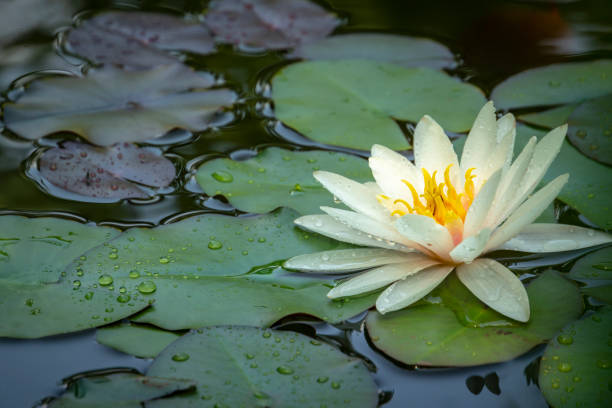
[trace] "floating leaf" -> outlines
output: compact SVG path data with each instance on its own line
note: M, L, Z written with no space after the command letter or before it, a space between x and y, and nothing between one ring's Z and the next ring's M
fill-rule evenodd
M574 110L569 119L568 138L577 149L587 156L605 164L612 165L612 94L603 97L583 102Z
M71 53L83 56L96 64L115 64L140 69L179 62L177 58L161 50L179 50L192 52L200 54L207 54L214 51L214 41L208 31L201 23L188 21L178 17L163 14L146 12L130 12L115 11L99 14L90 19L84 21L76 28L70 31L65 39Z
M572 103L612 93L612 60L597 60L595 61L557 64L531 69L512 76L496 86L491 95L491 99L495 102L496 108L508 109L535 106L554 105Z
M21 136L30 139L36 139L51 133L61 131L71 131L79 134L95 144L106 146L121 142L137 142L160 137L169 130L179 127L194 131L202 130L208 127L215 114L224 106L229 106L237 99L234 93L226 89L200 90L210 85L210 81L205 78L181 75L184 68L179 64L162 66L146 71L127 72L109 67L91 72L85 77L49 77L31 82L18 100L4 105L4 119L7 127Z
M452 68L456 65L452 53L443 45L430 39L377 33L355 33L332 36L313 43L304 44L295 49L289 56L302 59L315 60L360 59L365 59L386 62L406 67Z
M610 404L610 371L612 367L611 339L612 327L612 307L604 307L593 314L567 326L562 330L557 338L550 341L540 362L539 383L540 388L546 399L551 406L556 408L567 407L604 407Z
M324 37L331 33L339 23L338 18L314 3L304 0L284 0L280 1L260 0L216 0L209 4L206 16L206 24L214 33L219 41L244 46L271 49L291 48L300 44L313 41Z
M379 143L396 150L408 149L409 145L401 129L393 119L416 122L425 114L432 116L446 129L456 132L465 131L469 129L476 114L485 102L485 98L478 88L449 77L441 72L425 68L406 68L390 64L361 60L341 60L337 61L312 61L293 64L281 70L272 80L272 97L274 101L276 117L289 126L317 142L358 149L369 150L372 144Z
M117 294L103 288L82 289L80 277L84 271L77 271L73 279L60 279L63 267L83 252L118 235L119 231L105 227L97 227L57 218L29 218L8 215L0 217L0 312L4 316L0 321L0 337L33 338L81 330L106 324L126 317L146 307L147 301L134 299L130 302L118 301Z
M547 128L551 129L562 125L568 122L568 120L571 114L578 105L576 104L569 104L539 112L526 114L518 116L518 119L528 124Z
M97 372L90 372L79 375L64 381L68 384L66 391L59 397L52 400L49 404L49 408L106 408L110 407L133 408L142 407L144 402L154 400L182 391L192 390L195 386L195 381L181 379L149 377L130 372L114 372L110 370L101 370Z
M148 370L148 375L186 378L197 382L197 393L187 396L158 400L147 405L152 408L163 407L179 408L199 406L258 407L304 407L308 406L351 407L376 407L378 402L377 388L362 360L344 355L330 345L318 342L304 335L294 332L267 330L251 327L226 327L206 327L184 336L165 349Z
M72 279L80 269L88 272L81 278L83 290L98 285L102 275L112 281L115 288L125 287L126 294L156 301L147 312L131 320L175 330L227 323L266 326L289 314L306 313L334 322L342 321L370 307L376 299L373 295L342 302L327 300L326 295L333 283L332 279L322 279L304 274L288 272L279 267L281 261L299 254L337 248L338 242L304 232L294 227L293 222L298 214L290 210L284 209L271 214L252 217L234 217L212 214L202 215L154 228L131 228L105 246L97 247L86 253L86 261L77 260L66 270Z
M210 160L199 167L196 179L207 195L223 194L235 208L248 212L264 213L281 206L291 207L302 214L318 213L321 205L333 205L333 197L312 176L313 171L318 170L333 171L360 182L371 181L371 172L366 161L354 156L340 153L319 151L291 151L275 147L271 147L262 151L255 157L242 161L236 161L226 158Z
M167 187L174 179L176 171L172 162L164 157L155 149L140 148L132 144L122 143L107 147L96 147L82 143L66 142L62 146L46 150L41 156L38 164L41 175L47 181L61 189L76 193L85 200L89 197L101 199L116 200L126 198L145 198L152 195L140 185L155 187Z
M606 247L591 253L579 259L573 266L568 275L571 278L583 282L589 285L581 288L582 292L601 301L612 304L612 247Z
M121 323L121 324L108 326L97 329L96 334L96 338L97 342L125 353L144 358L154 358L168 345L180 337L180 334L156 328L151 326Z
M578 317L582 311L582 300L576 286L550 270L533 281L527 288L531 310L531 317L528 323L509 322L489 309L472 295L470 301L466 301L467 288L452 287L453 297L447 295L444 302L431 304L423 303L395 312L384 315L374 312L369 313L366 322L368 332L376 347L393 358L407 364L442 366L463 366L493 363L513 359L553 336L561 327ZM442 289L448 285L458 285L458 279L443 283ZM449 306L451 301L458 304Z

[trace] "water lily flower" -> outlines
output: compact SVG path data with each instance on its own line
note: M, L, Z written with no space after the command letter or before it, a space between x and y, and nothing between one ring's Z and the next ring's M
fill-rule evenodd
M401 309L424 297L454 271L462 283L485 304L511 319L526 323L530 316L529 300L523 284L515 274L487 254L498 249L543 253L572 250L612 242L611 236L603 232L576 226L534 222L559 193L568 179L567 173L559 176L534 193L536 188L562 146L567 129L566 125L553 129L539 141L534 136L512 163L516 128L513 114L508 114L496 120L494 105L490 101L480 111L466 140L460 162L444 130L428 115L419 121L414 133L414 164L400 154L380 145L373 145L369 162L375 182L362 184L331 172L317 171L313 175L321 184L350 209L320 207L327 214L302 216L294 222L305 229L342 241L367 248L334 250L296 256L286 261L285 268L316 273L341 273L365 271L339 284L328 293L328 298L340 298L373 291L388 286L377 298L376 307L381 314Z

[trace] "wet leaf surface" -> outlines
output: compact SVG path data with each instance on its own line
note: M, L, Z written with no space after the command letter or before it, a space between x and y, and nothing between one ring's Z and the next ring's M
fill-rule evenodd
M540 388L549 404L555 408L580 406L585 407L602 407L607 406L610 399L610 371L612 367L612 354L610 350L612 342L612 307L606 306L595 313L565 327L556 338L550 341L540 362L539 383Z
M452 68L456 65L453 54L443 45L430 39L387 34L369 33L356 33L354 34L345 34L328 37L316 42L304 44L296 48L289 56L302 59L315 60L364 59L386 62L406 67Z
M482 320L487 315L496 314L474 297L467 305L463 304L460 309L448 305L450 297L438 304L423 302L419 305L384 315L374 311L369 313L366 322L369 335L375 347L391 357L406 364L413 364L437 366L466 366L484 364L509 360L526 352L536 345L552 337L561 327L579 317L583 308L581 296L576 286L556 273L550 271L535 279L527 288L531 310L531 317L528 323L507 322L500 314L496 320L490 316ZM449 283L444 282L442 288L454 283L448 279ZM470 314L458 314L458 310L468 311ZM461 290L454 288L459 293L468 291L465 287ZM462 299L455 294L454 299ZM467 320L463 315L472 317Z
M102 370L98 372L86 373L68 382L68 388L62 395L48 404L49 408L106 408L110 407L131 408L137 408L142 407L144 402L157 399L181 391L189 391L195 387L195 382L190 380L167 378L149 377L134 373L124 372L106 373Z
M191 379L197 382L197 393L187 396L159 400L148 403L146 407L211 407L215 406L242 407L288 407L323 406L336 407L376 407L378 402L376 385L360 359L347 356L325 343L321 343L299 333L247 327L225 327L204 328L186 335L169 346L154 362L148 371L149 376L168 376Z
M17 101L4 104L3 109L5 123L8 128L24 138L37 139L51 133L62 131L73 131L94 144L108 146L120 142L138 142L156 138L175 128L199 131L207 128L218 111L234 103L236 96L232 91L226 89L204 90L212 84L210 78L182 74L184 67L176 64L144 71L128 72L109 67L91 72L86 77L49 77L31 82Z
M105 227L97 227L57 218L30 218L9 215L0 217L0 312L4 316L0 321L0 337L33 338L81 330L106 324L126 317L148 306L144 299L125 302L117 301L117 295L104 288L91 288L86 291L81 290L80 272L72 279L67 279L60 275L67 263L87 250L118 235L120 231Z
M290 207L303 214L320 213L319 206L335 204L332 195L317 182L312 175L313 171L319 170L332 171L361 182L372 181L371 173L366 160L342 153L315 151L301 152L272 147L263 150L255 157L242 161L236 161L226 158L209 160L200 166L196 177L204 192L211 196L219 194L224 195L234 207L247 212L264 213L281 206Z
M564 105L555 108L549 109L539 112L521 115L518 116L518 119L528 124L547 128L551 129L562 125L568 122L568 120L571 114L578 105L576 104L569 104L568 105Z
M111 281L117 296L122 287L126 295L147 299L154 302L149 311L134 318L136 322L149 323L170 330L176 330L228 323L268 326L285 316L297 313L310 314L329 321L336 322L349 318L370 307L376 298L372 295L343 302L327 300L326 295L333 283L332 279L321 279L305 274L287 272L280 267L281 261L295 255L337 248L338 242L301 231L292 225L298 214L293 211L284 209L271 214L247 217L233 217L214 214L195 216L174 223L153 228L131 228L109 243L86 252L86 261L77 260L66 270L71 280L81 270L88 271L81 279L81 291Z
M96 341L101 344L111 347L122 352L143 358L154 358L167 346L174 341L179 338L181 334L160 329L152 326L129 323L122 323L99 328L96 330Z
M484 96L478 88L458 81L438 71L425 68L405 68L391 64L362 60L339 60L335 61L314 61L292 64L278 72L272 80L272 96L276 118L309 138L321 143L358 149L369 150L372 144L377 143L396 150L408 149L409 145L400 127L393 119L416 122L427 113L448 131L461 132L469 129L476 114L485 102Z
M568 121L568 138L573 145L585 155L604 164L612 165L612 94L602 97L586 101L579 105L571 114Z
M571 278L586 284L586 286L581 287L581 291L587 295L591 296L600 301L612 304L612 247L606 247L590 253L578 260L572 267L568 275Z
M41 156L38 164L41 175L47 181L61 189L72 192L84 197L113 200L128 198L145 198L150 196L152 191L143 186L156 187L166 187L173 181L176 174L175 168L172 162L161 155L157 149L140 148L132 144L122 143L104 148L73 142L65 142L62 146L46 150Z
M556 64L524 71L505 80L495 87L490 97L498 109L505 109L574 103L612 93L612 60L596 60L596 61Z
M69 52L79 55L97 64L114 64L136 69L149 68L158 65L177 63L180 59L163 51L168 50L176 50L187 51L200 54L208 54L214 51L214 41L205 26L195 21L188 21L182 18L158 13L113 11L99 14L83 22L76 28L71 30L66 37L66 42Z
M216 36L217 41L242 46L269 49L281 49L294 47L300 44L320 39L330 34L340 23L336 16L314 3L304 0L216 0L209 3L206 18L206 24Z

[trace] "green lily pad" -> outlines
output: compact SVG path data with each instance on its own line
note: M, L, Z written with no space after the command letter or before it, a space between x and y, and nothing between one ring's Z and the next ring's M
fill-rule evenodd
M551 129L567 123L570 116L578 104L569 104L539 112L520 115L516 118L528 124L547 128Z
M96 341L101 344L111 347L122 352L143 358L154 358L168 345L180 337L181 334L164 330L150 326L124 323L99 328L96 332Z
M541 359L538 383L543 394L550 405L555 408L568 407L608 407L612 392L610 387L612 364L612 354L610 350L612 339L612 307L607 306L601 309L595 313L565 327L556 339L550 341Z
M0 337L34 338L81 330L102 325L122 319L147 307L148 303L144 300L129 302L118 302L116 294L100 288L81 289L80 273L71 279L62 279L63 268L82 253L118 235L120 231L110 228L93 226L57 218L29 218L18 216L1 216L0 221L0 312L4 316L0 321Z
M205 193L211 196L221 194L225 196L234 207L247 212L264 213L281 206L291 207L302 214L320 213L319 207L324 205L333 206L333 197L312 176L313 171L318 170L332 171L361 182L372 181L371 172L366 161L357 157L341 153L318 151L292 151L274 147L270 147L262 151L255 157L242 161L235 161L227 158L215 159L206 162L199 167L196 178Z
M122 287L126 295L147 299L155 302L148 311L135 318L137 322L148 323L170 330L177 330L219 324L245 324L266 326L289 314L306 313L334 322L346 319L370 307L375 301L374 295L343 302L327 300L326 295L333 283L332 279L322 279L305 274L287 272L279 266L283 260L295 255L337 248L339 242L304 232L293 226L293 221L299 214L287 209L263 216L235 217L212 214L196 216L174 223L153 228L135 228L128 230L115 239L86 253L86 261L77 260L66 270L72 280L79 268L87 272L81 279L84 290L111 280L117 297Z
M456 64L453 55L447 47L430 39L378 33L353 33L328 37L313 43L302 44L291 53L289 57L311 60L366 59L387 62L406 67L453 68Z
M582 292L601 301L612 304L612 247L606 247L588 254L577 261L573 266L568 275L571 278L587 284L587 286L580 288Z
M106 408L110 406L124 408L141 408L145 402L158 399L180 391L186 391L193 390L196 384L194 381L181 379L149 377L130 372L113 372L109 370L101 370L97 372L85 373L63 381L68 384L66 391L59 397L52 400L49 404L49 408Z
M89 72L85 77L51 76L31 82L17 101L3 104L5 126L26 139L36 139L51 133L62 131L73 131L94 144L108 146L120 142L138 142L156 138L175 128L183 128L193 131L200 131L206 129L219 111L224 107L232 105L237 96L228 89L203 90L212 84L209 79L195 75L183 75L184 66L177 64L160 66L147 71L125 71L109 67Z
M465 302L465 296L455 296L455 304L449 304L449 298L438 304L424 303L385 315L374 312L369 312L366 322L368 332L375 346L389 356L404 363L432 366L466 366L493 363L512 359L526 352L536 345L552 337L561 327L580 316L583 307L580 293L575 285L554 272L548 271L533 281L527 288L531 310L531 317L528 323L510 323L500 315L496 318L493 312L473 296L471 301ZM471 318L461 318L463 314Z
M310 61L289 65L277 73L272 80L272 97L277 118L307 137L321 143L365 150L369 150L375 142L396 150L408 149L409 145L402 131L394 119L416 122L425 114L432 116L447 130L457 132L468 131L474 118L486 100L480 90L474 86L454 79L441 72L425 68L408 68L381 62L362 60L338 60L334 61Z
M576 108L571 115L568 122L569 127L568 132L568 138L575 147L588 157L608 165L612 165L612 94L603 97L585 101Z
M186 407L304 407L308 406L351 407L376 407L378 402L377 387L361 360L344 355L330 345L318 342L300 333L260 329L251 327L205 327L185 336L169 346L153 363L147 375L186 378L197 382L197 393L189 395L154 401L147 405L152 408L163 407L181 408Z
M574 103L612 93L612 60L598 60L594 61L557 64L531 69L517 74L505 80L495 87L490 98L495 102L497 108L505 109Z

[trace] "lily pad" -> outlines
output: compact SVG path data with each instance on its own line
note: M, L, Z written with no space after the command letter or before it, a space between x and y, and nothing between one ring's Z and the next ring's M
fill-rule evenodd
M66 271L72 279L80 269L88 272L81 278L83 290L100 284L100 280L112 281L117 297L119 288L124 288L125 294L154 301L151 310L131 319L143 323L150 323L169 330L176 330L227 323L267 326L287 315L298 313L310 314L332 322L342 321L372 306L375 301L375 295L340 302L328 300L326 295L334 280L284 271L279 265L286 259L295 255L337 248L339 242L304 232L293 226L293 220L299 215L292 210L283 209L264 216L234 217L212 214L196 216L174 223L153 228L135 228L128 230L115 239L86 253L87 260L76 260Z
M281 1L259 0L216 0L209 3L205 23L213 32L219 42L229 43L243 46L270 49L281 49L294 47L300 44L320 39L330 34L340 22L336 16L314 3L306 0L285 0Z
M531 69L517 74L505 80L495 87L490 98L495 102L497 108L505 109L574 103L612 93L612 60L598 60L594 61L557 64Z
M612 304L612 247L606 247L591 253L579 259L573 266L568 275L571 278L587 284L587 286L580 288L582 292L601 301Z
M167 346L181 336L181 334L164 330L151 326L126 323L123 323L99 328L96 330L96 342L115 349L122 352L143 358L154 358Z
M603 97L585 101L576 108L571 115L568 122L569 127L568 132L568 138L575 147L587 156L600 162L608 165L612 165L612 94Z
M195 388L195 382L190 380L167 378L150 377L130 372L113 372L109 370L102 370L98 372L86 373L67 380L67 389L62 395L49 403L49 408L106 408L110 406L124 408L142 408L143 403L170 395L180 391L188 391Z
M316 42L304 44L296 48L289 56L290 57L314 60L363 59L381 61L407 67L426 67L438 69L445 68L451 68L456 65L453 54L443 45L430 39L377 33L354 33L328 37Z
M464 366L494 363L512 359L526 352L536 345L552 337L561 327L580 316L583 307L580 293L575 285L554 272L548 271L533 281L527 288L531 310L531 320L524 324L514 322L510 323L500 315L494 318L494 313L472 295L470 301L465 300L467 289L458 290L456 286L451 293L457 293L454 297L446 296L446 300L438 304L425 302L402 310L384 315L374 312L369 313L366 322L368 332L375 346L389 356L404 363L432 366ZM457 310L465 311L472 319L464 320ZM450 280L442 285L441 289L454 282ZM460 309L454 304L449 304L451 298L454 303L460 302Z
M401 129L394 119L416 122L425 114L432 115L445 129L456 132L467 131L471 126L474 117L485 102L484 96L480 90L472 85L461 82L441 72L425 68L407 68L385 63L363 60L340 60L336 61L309 61L290 65L275 75L272 81L272 95L276 117L287 125L315 141L326 144L365 150L369 150L375 142L396 150L408 149L409 145Z
M124 71L109 67L94 71L83 77L49 77L31 82L17 101L4 104L4 120L8 128L23 137L30 139L36 139L51 133L62 131L73 131L95 144L107 146L120 142L134 142L157 138L174 128L183 128L193 131L200 131L206 129L215 115L223 107L232 105L237 97L232 91L226 89L202 90L210 85L210 81L203 77L180 75L184 69L180 64L156 67L147 71Z
M611 395L610 382L610 371L612 367L612 355L610 351L610 346L612 339L612 307L607 306L601 309L593 314L567 326L562 330L557 338L550 341L541 359L539 377L539 386L549 404L554 408L569 407L605 407L609 405Z
M304 407L309 406L352 407L357 408L376 407L378 402L377 387L361 360L343 354L328 344L318 342L304 335L293 332L267 330L251 327L205 327L185 336L169 346L154 362L148 371L149 376L168 376L191 379L197 382L197 393L185 396L159 400L149 403L147 407L171 407L175 408L190 407Z
M0 321L0 337L34 338L86 329L117 321L145 308L148 304L144 299L127 302L117 301L117 295L102 288L90 288L86 291L81 290L80 272L72 279L62 279L61 273L64 267L85 251L118 235L120 231L110 228L93 226L57 218L29 218L18 216L1 216L0 221L0 312L4 316Z
M538 112L521 115L518 116L518 119L528 124L547 128L551 129L562 125L568 122L568 120L571 114L578 105L579 104L570 104Z
M142 187L147 186L160 188L168 186L174 179L176 172L173 162L163 157L157 149L140 148L132 144L122 143L107 147L95 147L87 144L72 142L66 142L62 146L46 150L41 156L38 164L40 173L46 181L59 188L78 194L75 198L87 201L89 197L112 201L127 198L145 198L151 196L153 192Z
M312 176L313 171L318 170L333 171L360 182L371 181L371 172L366 161L354 156L340 153L320 151L292 151L275 147L271 147L259 152L257 156L243 161L236 161L225 158L210 160L201 165L196 176L198 182L206 194L211 195L223 194L234 207L247 212L264 213L281 206L291 207L302 214L318 213L321 205L334 205L332 196Z
M76 28L70 31L66 37L66 43L70 52L84 57L97 64L111 64L140 69L152 67L158 65L177 63L179 59L162 50L179 50L192 52L200 54L208 54L214 51L214 41L206 27L198 22L188 21L182 18L158 13L113 11L99 14L90 19L84 21Z

